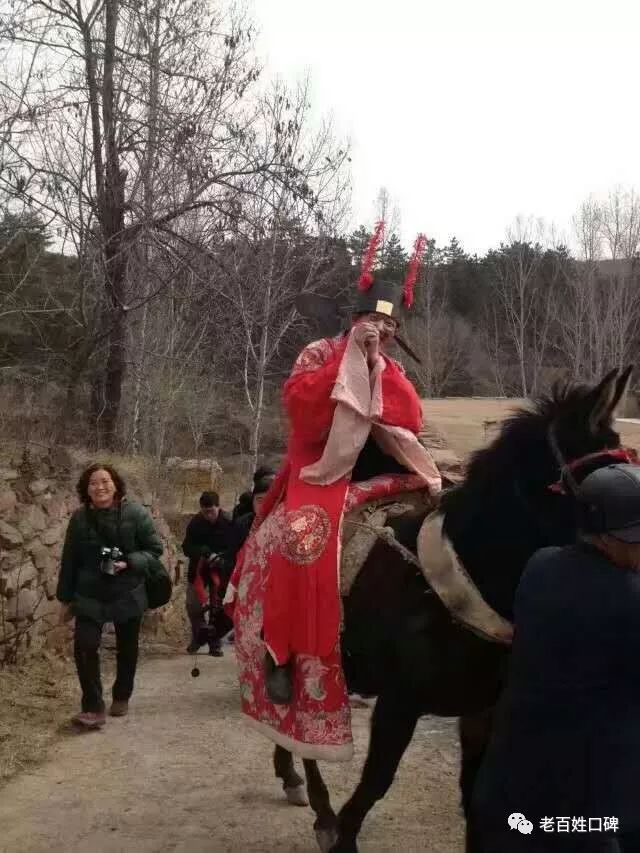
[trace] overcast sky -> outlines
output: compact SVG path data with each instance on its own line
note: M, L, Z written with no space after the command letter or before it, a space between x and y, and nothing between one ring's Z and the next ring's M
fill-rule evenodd
M639 89L640 0L335 0L252 0L260 35L259 47L268 74L294 80L310 71L315 110L333 116L338 131L351 140L353 152L353 223L372 222L374 197L384 184L401 208L403 238L408 242L421 229L441 243L456 235L468 251L483 251L499 242L517 214L542 217L565 230L578 203L590 193L603 193L616 184L640 186Z

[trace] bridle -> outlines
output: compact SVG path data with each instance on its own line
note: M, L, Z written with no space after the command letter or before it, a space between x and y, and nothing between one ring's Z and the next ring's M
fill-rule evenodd
M560 477L559 481L550 485L549 490L556 494L567 494L566 484L570 494L574 497L578 497L579 485L574 472L587 462L607 457L611 464L619 463L640 464L640 460L635 449L626 447L606 448L580 457L568 462L561 451L556 434L555 425L552 421L547 431L547 439L551 450L560 472Z
M571 495L574 499L578 499L579 484L575 474L583 465L591 461L606 458L611 465L620 462L640 464L636 451L630 448L607 448L567 461L558 443L553 422L547 430L547 439L559 472L559 480L547 486L547 490L556 495ZM522 487L517 477L512 479L513 495L526 511L527 515L543 540L553 542L552 529L547 520L532 503Z

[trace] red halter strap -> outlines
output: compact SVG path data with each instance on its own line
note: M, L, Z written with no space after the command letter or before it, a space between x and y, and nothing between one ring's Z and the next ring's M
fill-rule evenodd
M567 494L564 482L564 476L567 471L571 474L577 469L585 463L594 460L605 457L611 460L611 464L620 463L624 463L640 465L640 460L635 449L631 448L621 447L619 448L601 450L578 458L565 465L561 470L561 479L557 482L549 486L549 490L556 494Z

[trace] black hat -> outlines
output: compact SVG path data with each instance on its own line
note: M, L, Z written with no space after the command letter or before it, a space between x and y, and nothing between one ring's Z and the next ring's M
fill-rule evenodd
M374 276L375 261L384 233L384 221L379 221L376 226L363 258L361 272L358 282L358 293L353 313L362 313L377 312L398 319L401 307L411 308L413 301L413 293L420 267L427 245L427 237L420 233L416 239L403 284L382 280L376 280Z
M276 473L275 469L268 465L260 465L255 471L253 475L253 482L255 483L260 480L267 477L275 477Z
M375 312L399 319L401 309L403 301L403 290L401 284L382 280L375 280L367 290L358 290L353 312L355 314Z
M259 495L266 494L269 490L273 482L274 482L275 476L267 475L263 477L258 479L254 479L254 484L252 492L252 497Z
M584 532L598 535L606 534L618 540L631 544L640 544L640 466L626 463L621 463L600 468L587 476L580 485L578 495L581 507L581 526Z

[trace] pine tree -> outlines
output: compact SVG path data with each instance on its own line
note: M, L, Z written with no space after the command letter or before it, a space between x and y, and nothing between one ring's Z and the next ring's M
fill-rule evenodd
M443 259L445 263L452 263L464 261L469 257L463 249L457 238L455 236L451 238L449 245L444 248L443 253L444 257Z
M392 233L386 241L381 254L380 263L381 276L386 279L396 280L401 280L404 275L408 258L406 252L402 246L399 238L396 233Z
M363 257L366 251L367 246L371 238L372 234L363 224L358 229L351 234L347 241L347 247L348 251L351 256L353 265L359 268L361 265Z

